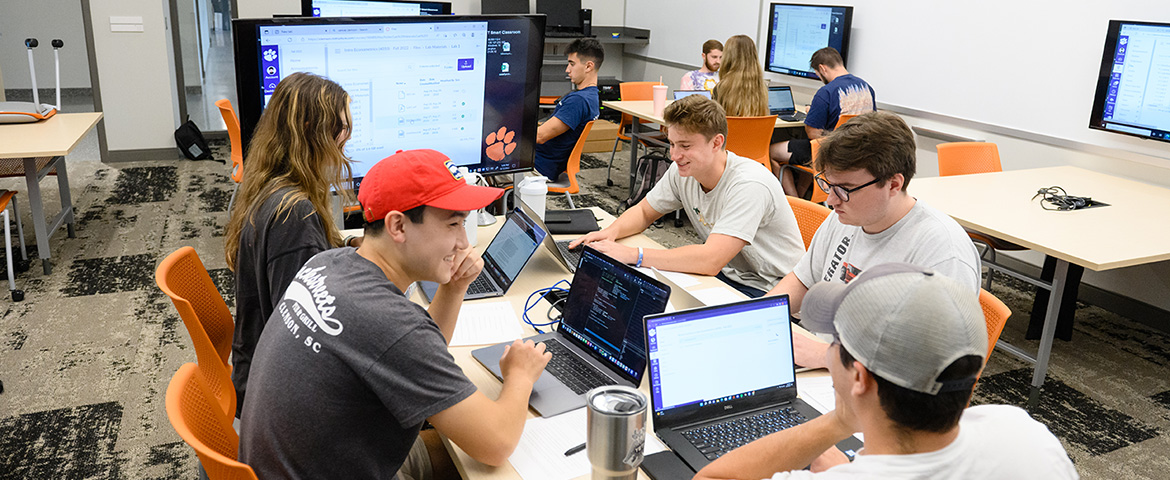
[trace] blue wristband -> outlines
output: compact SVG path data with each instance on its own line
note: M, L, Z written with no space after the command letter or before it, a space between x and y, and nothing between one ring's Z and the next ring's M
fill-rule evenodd
M643 261L644 251L642 247L638 247L638 254L637 261L635 265L637 267L642 267Z

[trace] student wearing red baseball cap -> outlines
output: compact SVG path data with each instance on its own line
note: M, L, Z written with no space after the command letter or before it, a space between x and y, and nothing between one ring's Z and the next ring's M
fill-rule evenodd
M491 465L504 464L516 446L524 425L531 388L552 356L540 345L516 340L500 359L505 382L496 401L477 391L447 351L465 290L481 271L484 262L468 244L462 223L469 210L482 208L503 194L499 189L468 185L446 156L430 149L398 152L375 165L363 179L359 198L366 222L364 239L359 248L339 248L316 255L303 266L281 300L257 346L248 399L241 417L240 460L252 466L259 477L324 478L443 478L455 472L435 432L420 436L419 429L425 420L474 458ZM408 285L422 279L442 284L428 312L402 295Z

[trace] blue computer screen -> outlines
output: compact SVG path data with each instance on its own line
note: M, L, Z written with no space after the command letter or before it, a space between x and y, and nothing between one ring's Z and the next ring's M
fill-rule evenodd
M765 69L772 72L817 79L815 72L808 66L813 52L825 47L834 47L847 62L853 7L785 4L771 3L768 36L765 52Z

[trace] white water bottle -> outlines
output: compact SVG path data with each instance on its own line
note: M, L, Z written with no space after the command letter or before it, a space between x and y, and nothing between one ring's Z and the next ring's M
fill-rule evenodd
M547 183L547 178L543 176L536 176L532 177L527 177L520 181L516 188L519 193L520 198L543 222L545 215L546 198L548 190Z
M473 247L477 245L479 210L471 210L468 214L464 221L464 225L469 245ZM457 167L463 176L464 180L470 185L476 185L481 178L480 174L474 172L470 172L466 167Z

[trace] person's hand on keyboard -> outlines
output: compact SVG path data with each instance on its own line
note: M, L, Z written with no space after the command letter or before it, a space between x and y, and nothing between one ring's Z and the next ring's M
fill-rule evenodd
M544 343L536 344L530 340L524 341L517 339L510 345L506 346L500 361L501 372L505 383L513 378L522 379L533 383L537 380L552 357L551 353L546 352Z
M575 252L581 245L604 241L612 241L616 240L616 234L608 229L602 229L602 230L591 232L577 239L570 243L569 248Z

